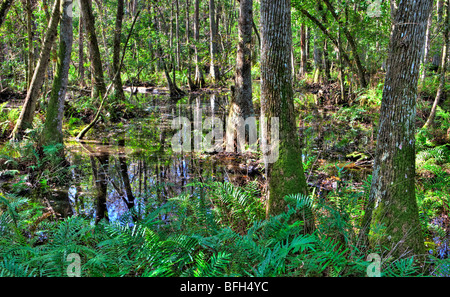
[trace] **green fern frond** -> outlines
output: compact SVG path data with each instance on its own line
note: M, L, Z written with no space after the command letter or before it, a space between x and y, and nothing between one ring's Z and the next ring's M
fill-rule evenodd
M13 259L8 259L4 258L0 263L0 277L30 277L37 276L36 272L34 269L30 269L29 266L26 266L20 263L15 263L17 262Z

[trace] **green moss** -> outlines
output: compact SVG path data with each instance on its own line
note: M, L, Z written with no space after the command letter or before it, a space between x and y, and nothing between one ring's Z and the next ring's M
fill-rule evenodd
M374 209L372 216L372 221L370 241L371 245L386 248L391 251L394 256L400 256L404 253L410 251L415 255L424 253L424 243L419 220L418 208L415 196L415 181L414 166L408 166L408 164L414 165L414 161L415 155L413 145L404 145L402 149L397 149L394 155L392 163L386 163L381 165L380 174L390 181L379 195L382 195ZM396 168L395 172L390 168Z

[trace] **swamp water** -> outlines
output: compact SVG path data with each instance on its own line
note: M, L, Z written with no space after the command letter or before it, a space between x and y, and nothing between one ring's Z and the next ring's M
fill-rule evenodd
M147 93L136 93L130 99L145 107L147 116L136 119L124 120L110 127L97 126L83 141L65 140L67 160L72 167L72 178L65 187L52 190L47 196L54 209L64 217L73 214L94 218L99 211L104 211L111 222L118 219L128 211L127 201L133 200L138 207L142 208L149 203L164 203L168 199L194 189L185 186L192 182L199 181L203 182L214 181L242 184L254 181L262 186L264 182L264 166L258 160L258 154L237 155L224 152L219 153L193 152L175 152L171 140L178 132L191 135L193 148L200 129L203 139L212 129L194 127L190 133L171 127L173 118L183 117L194 123L200 113L201 119L198 123L204 124L207 117L216 117L226 124L227 108L230 93L216 93L191 95L175 100L166 95ZM335 131L315 133L315 129L311 129L301 137L309 139L303 142L308 148L303 160L310 166L305 169L310 185L331 190L336 180L322 180L322 185L318 185L317 176L336 176L340 174L347 179L365 179L368 170L345 170L333 164L345 164L345 156L327 158L323 144L325 139L334 137ZM329 162L327 173L312 171L324 161Z

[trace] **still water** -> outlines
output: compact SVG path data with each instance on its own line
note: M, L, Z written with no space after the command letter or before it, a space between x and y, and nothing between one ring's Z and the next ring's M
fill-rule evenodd
M216 117L226 122L228 94L215 94L191 95L176 101L165 96L146 94L136 94L134 100L145 101L147 116L139 119L125 120L100 132L101 136L81 141L66 140L67 158L72 166L72 180L66 189L60 189L58 194L54 194L53 202L64 215L77 214L94 218L99 210L99 199L105 201L107 217L111 220L118 220L128 209L130 201L134 201L135 205L142 208L148 203L155 202L163 203L167 199L178 195L187 190L186 185L194 181L221 181L242 182L261 179L263 175L255 169L257 165L248 160L240 159L227 153L184 152L175 152L171 140L181 130L172 128L172 120L178 117L183 117L201 124L207 117ZM196 131L191 131L192 147L199 131L202 131L203 139L208 130L204 129ZM96 130L92 135L99 135Z

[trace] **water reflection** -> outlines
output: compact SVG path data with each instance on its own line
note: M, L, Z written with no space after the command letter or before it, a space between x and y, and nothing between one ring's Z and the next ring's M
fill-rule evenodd
M139 210L149 203L162 203L186 190L185 186L195 180L216 180L221 181L230 179L233 175L240 174L232 170L226 160L222 162L211 154L201 155L197 152L179 153L172 152L171 139L176 132L171 127L171 120L177 117L187 117L193 124L196 116L199 123L208 117L215 116L222 117L225 124L227 96L215 95L187 96L178 101L172 101L169 97L157 96L136 99L148 101L148 118L132 120L111 131L104 137L99 137L97 141L71 142L66 143L68 151L68 160L73 166L73 184L69 186L67 193L75 214L91 217L97 222L102 219L117 220L130 209L136 206L138 213L133 215L135 220L139 214ZM193 138L203 139L203 134L194 134ZM145 96L137 93L134 97Z
M73 183L66 189L73 209L73 213L89 217L96 221L103 219L116 220L133 207L138 211L133 217L128 216L129 220L138 218L143 209L148 205L161 205L169 198L174 197L189 189L184 186L196 180L205 182L209 180L226 181L242 184L255 179L259 182L264 183L261 167L255 155L251 158L226 153L206 152L199 149L211 131L204 122L208 117L218 117L225 126L227 114L228 94L212 94L190 95L175 101L167 96L137 93L132 97L135 103L144 104L148 116L138 119L124 120L115 127L110 127L102 134L96 134L96 139L82 142L67 142L68 160L73 166ZM316 116L317 130L315 126L305 129L300 126L300 134L304 150L304 162L312 166L308 171L310 185L321 189L325 187L319 173L313 171L313 167L321 164L322 158L331 164L326 168L337 169L334 163L341 161L346 166L345 151L339 151L338 133L345 133L345 129L330 127L326 129L321 129L326 117ZM175 152L172 146L173 136L181 131L172 127L172 120L181 116L191 123L190 128L183 133L190 133L189 152ZM353 178L362 179L367 175L366 171L346 169L348 180ZM339 172L329 172L327 176L333 175L337 176Z

